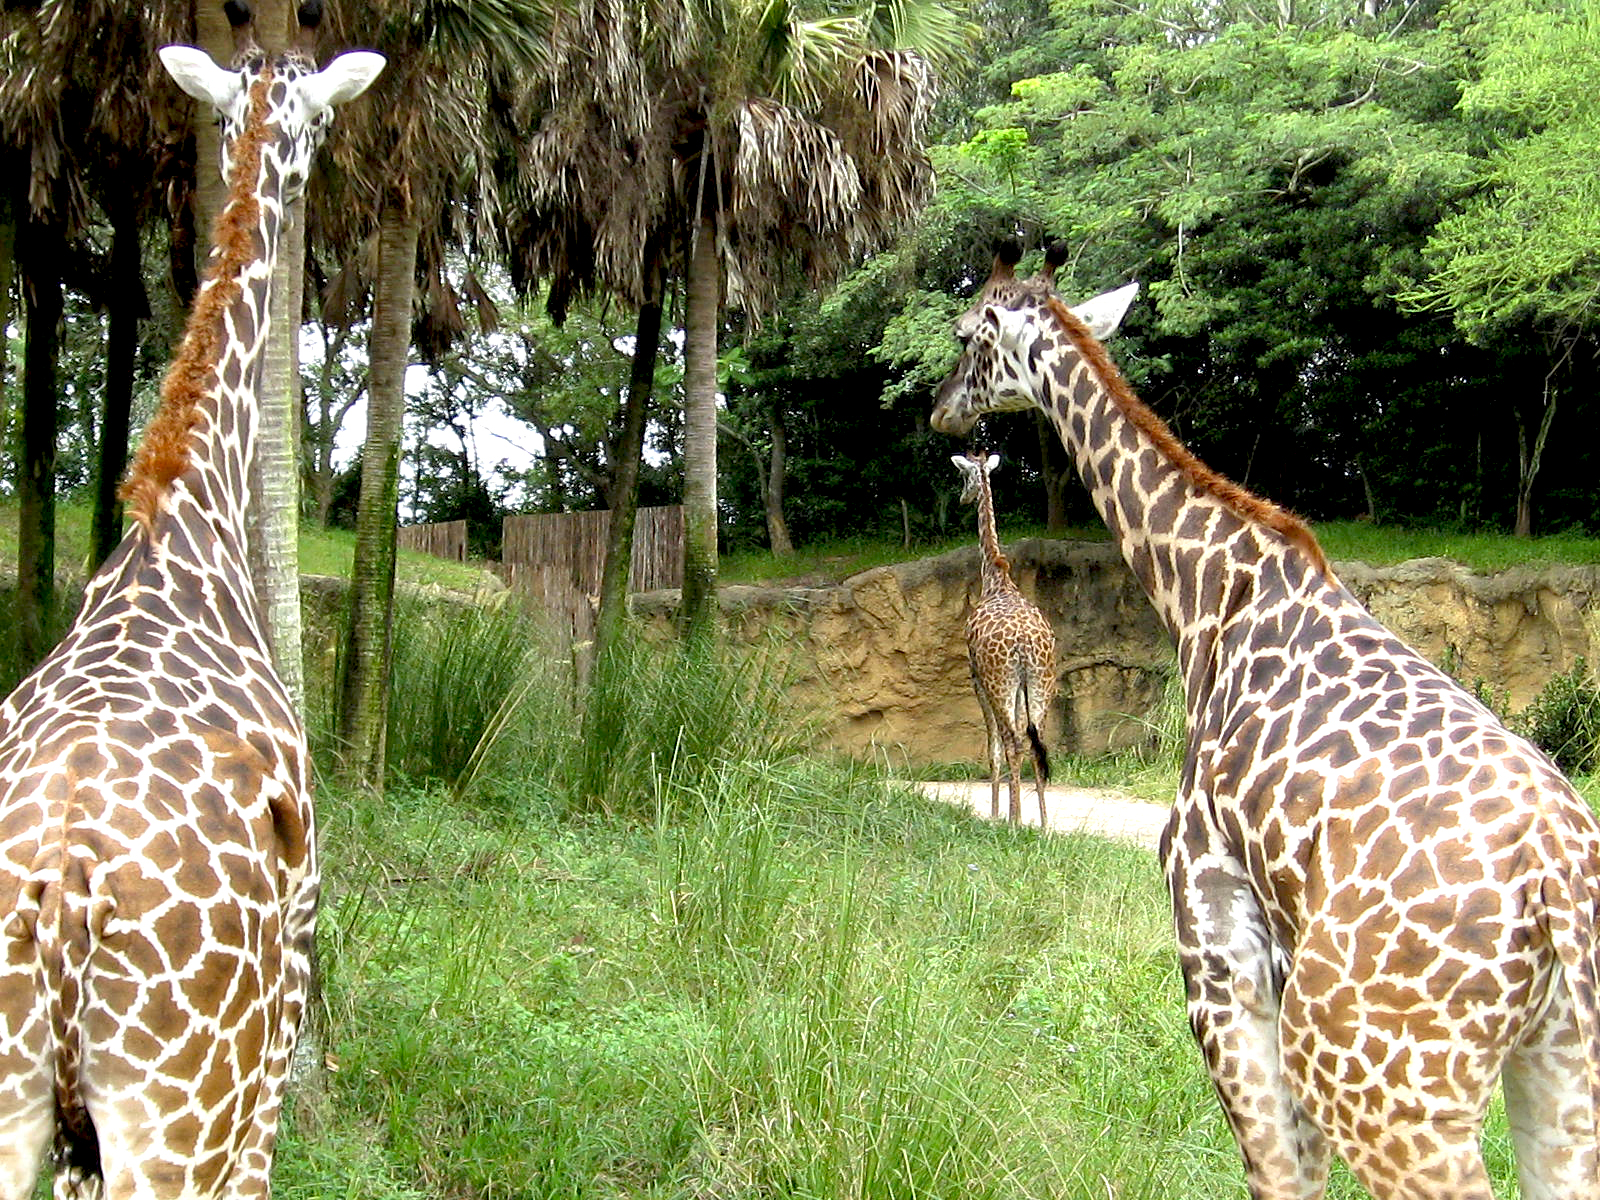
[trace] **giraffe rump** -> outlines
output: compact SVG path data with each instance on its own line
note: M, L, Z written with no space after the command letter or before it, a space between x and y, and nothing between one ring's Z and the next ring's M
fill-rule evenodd
M194 448L191 436L204 411L203 401L215 384L226 311L241 295L240 274L260 253L255 241L261 206L256 190L264 144L272 133L266 122L270 81L265 73L251 84L249 120L233 149L229 197L212 231L215 249L206 284L197 293L180 348L164 379L158 410L149 423L119 495L129 504L131 516L148 530L173 481L190 468Z

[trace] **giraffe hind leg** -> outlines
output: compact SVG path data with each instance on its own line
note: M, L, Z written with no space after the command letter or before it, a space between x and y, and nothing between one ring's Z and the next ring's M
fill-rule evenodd
M1519 1046L1510 1053L1501 1073L1522 1200L1593 1200L1600 1195L1599 1131L1592 1101L1583 1047L1572 1009L1571 994L1564 980L1558 977L1552 983L1553 993L1549 1007Z
M1050 776L1050 767L1047 753L1037 725L1031 720L1026 729L1034 765L1040 824L1041 829L1048 828L1045 792Z
M22 1200L31 1196L56 1130L54 1059L46 998L34 966L31 936L24 945L11 924L18 919L13 913L4 944L7 962L0 969L0 1036L0 1200Z

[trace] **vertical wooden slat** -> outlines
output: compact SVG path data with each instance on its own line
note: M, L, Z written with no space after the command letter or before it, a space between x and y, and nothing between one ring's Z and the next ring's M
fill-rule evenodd
M458 562L466 562L467 532L465 519L456 521L421 524L401 527L397 532L397 542L399 546Z

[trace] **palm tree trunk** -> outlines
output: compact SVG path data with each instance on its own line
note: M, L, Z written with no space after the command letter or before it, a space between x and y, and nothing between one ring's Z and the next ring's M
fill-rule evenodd
M12 285L15 274L16 236L16 210L6 197L0 197L0 332L9 329L12 321ZM13 446L12 405L0 403L0 453L10 455ZM0 336L0 395L4 390L9 369L9 337Z
M691 641L709 633L715 628L718 537L717 490L716 366L721 283L713 220L708 216L701 220L688 265L686 288L684 389L685 393L684 575L679 623L683 635Z
M57 372L63 299L59 265L63 256L59 235L44 224L28 220L19 245L26 327L23 374L22 455L18 474L19 524L16 608L17 668L25 673L50 650L54 611L55 508L54 503L58 399Z
M123 509L117 493L128 458L131 409L138 344L138 321L148 315L148 302L143 289L139 229L135 213L121 205L111 216L112 226L111 270L114 282L108 306L105 391L105 404L98 450L88 567L91 573L110 555L122 538Z
M303 720L305 701L298 561L299 476L297 455L299 392L297 341L299 336L304 266L304 201L299 200L286 211L271 289L269 338L263 352L262 392L258 399L258 425L255 461L255 524L250 543L250 565L266 621L275 666Z
M399 462L404 411L404 378L409 359L412 303L420 221L390 206L381 218L370 350L367 433L363 448L350 614L346 634L338 733L341 747L341 772L352 782L382 790L394 584Z
M195 272L197 279L204 279L212 243L212 231L227 199L227 185L220 172L221 126L197 107L194 117L194 130L196 145L196 175L194 195L195 230L194 251L198 258ZM217 62L225 65L231 60L234 50L232 33L222 6L209 0L195 0L193 7L196 44Z
M645 247L644 275L646 296L637 316L635 343L620 435L615 451L614 468L609 498L610 516L595 635L594 662L599 662L611 647L626 610L638 500L639 469L658 355L663 312L663 281L658 244L651 238Z
M784 557L793 555L793 546L783 511L783 504L787 465L787 436L785 419L782 404L775 400L770 407L770 428L771 444L767 474L768 480L763 499L771 552L777 556Z

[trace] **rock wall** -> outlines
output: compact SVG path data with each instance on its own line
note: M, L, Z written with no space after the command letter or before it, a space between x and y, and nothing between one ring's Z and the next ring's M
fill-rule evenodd
M724 587L719 596L727 628L752 645L773 640L789 647L792 688L798 699L826 714L828 744L851 754L886 753L923 764L980 758L986 753L982 720L969 682L964 623L978 592L978 550L970 546L941 556L867 571L831 587L793 588ZM1548 679L1591 653L1584 613L1600 602L1600 568L1519 569L1481 576L1445 559L1423 559L1384 569L1339 562L1334 569L1352 591L1405 640L1470 684L1480 680L1509 693L1513 711L1529 703ZM1150 741L1152 717L1173 669L1173 654L1149 604L1111 544L1029 539L1007 547L1017 584L1050 618L1057 636L1060 689L1047 740L1052 749L1095 754ZM634 597L634 612L665 635L677 607L678 593L668 590Z

